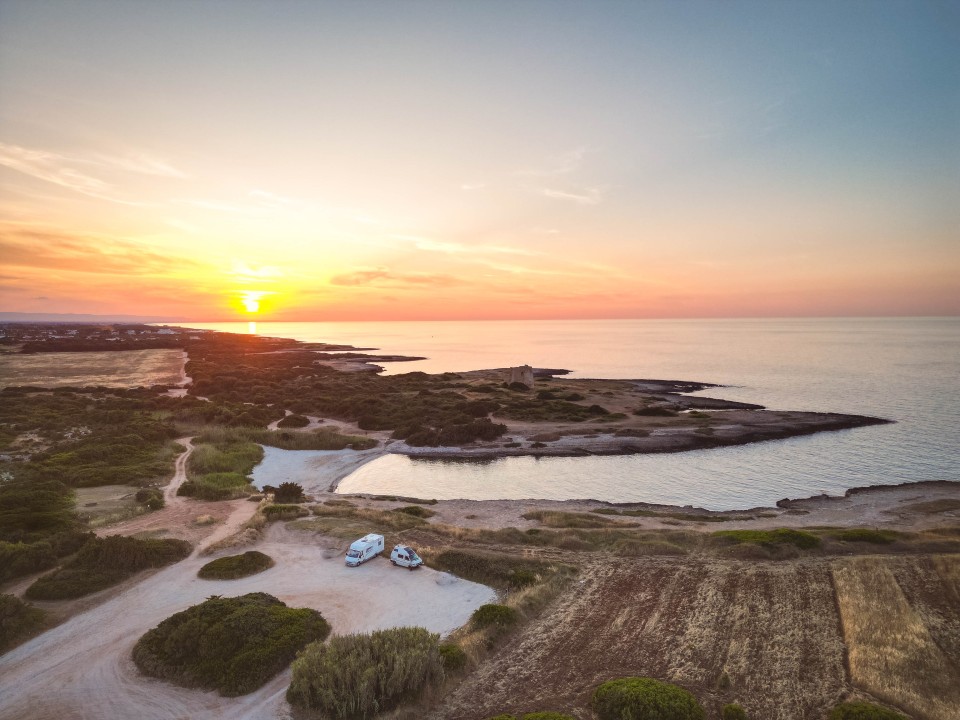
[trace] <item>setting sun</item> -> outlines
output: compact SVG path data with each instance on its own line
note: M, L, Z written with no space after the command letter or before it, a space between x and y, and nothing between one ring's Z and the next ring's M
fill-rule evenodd
M261 299L271 293L264 291L245 291L241 297L241 302L245 310L249 313L258 313L260 310Z

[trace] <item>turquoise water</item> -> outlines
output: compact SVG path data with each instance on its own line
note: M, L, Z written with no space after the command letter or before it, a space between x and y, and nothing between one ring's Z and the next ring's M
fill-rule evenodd
M430 356L426 361L391 364L389 372L462 370L523 364L571 369L578 377L647 378L705 381L729 386L702 394L763 404L770 408L866 414L892 419L897 423L736 447L663 455L573 458L508 458L485 463L417 460L392 455L364 466L341 483L340 492L398 493L437 498L592 498L616 502L641 501L730 509L769 505L781 498L840 493L851 487L933 479L960 480L960 318L853 319L664 320L344 323L259 323L259 334L378 347L387 353ZM245 323L196 326L246 332Z

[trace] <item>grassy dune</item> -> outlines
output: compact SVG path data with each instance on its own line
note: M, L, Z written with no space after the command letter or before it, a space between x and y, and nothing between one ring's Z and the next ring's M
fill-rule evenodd
M915 715L932 720L956 720L960 706L960 678L957 667L935 642L923 618L910 604L885 558L862 557L838 562L832 568L853 682L877 697L905 709ZM939 576L954 584L960 572L960 563L955 556L937 558L934 565Z

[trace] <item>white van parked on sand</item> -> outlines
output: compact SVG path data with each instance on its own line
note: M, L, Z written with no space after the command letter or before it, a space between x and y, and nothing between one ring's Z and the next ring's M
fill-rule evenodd
M345 563L348 566L355 567L372 558L380 554L384 549L384 539L382 535L374 534L371 533L352 543L346 554Z
M412 570L423 564L423 561L411 547L397 544L393 549L390 557L392 564L402 567L406 567Z

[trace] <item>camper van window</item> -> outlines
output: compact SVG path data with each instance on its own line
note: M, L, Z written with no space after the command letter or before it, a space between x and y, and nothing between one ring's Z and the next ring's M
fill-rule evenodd
M347 556L352 558L356 558L360 557L360 553L358 551L354 550L350 550L347 554Z

